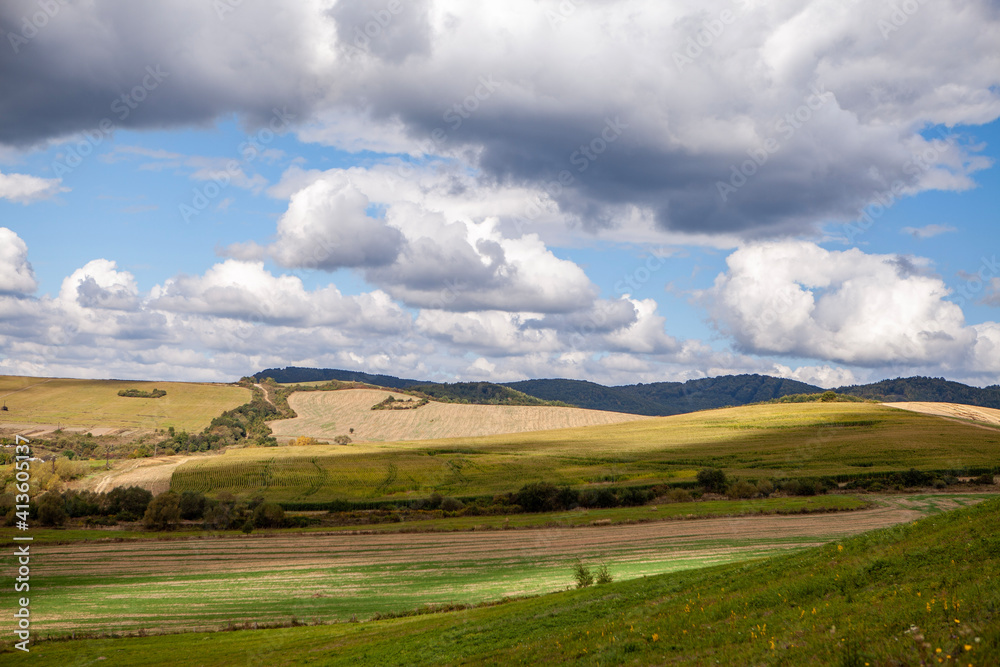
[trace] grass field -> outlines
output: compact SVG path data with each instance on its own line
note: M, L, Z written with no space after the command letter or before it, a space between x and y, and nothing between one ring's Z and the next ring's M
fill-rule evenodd
M297 418L269 423L276 437L283 439L305 436L331 441L337 435L348 435L355 441L395 441L466 437L617 423L649 419L638 415L562 407L477 405L431 402L419 408L403 410L371 410L372 406L390 396L398 400L413 399L407 395L389 390L347 389L338 391L298 392L289 396L289 404L297 414Z
M805 664L828 665L950 664L993 665L1000 661L1000 543L994 531L1000 519L1000 500L993 499L978 506L856 536L827 534L837 541L796 553L770 556L760 560L638 578L580 590L566 591L497 606L356 624L122 639L40 643L32 647L32 663L48 665L84 665L106 658L110 664L153 665L168 657L173 665L285 664L404 665L463 664L569 664L600 665ZM288 601L304 612L320 597ZM203 582L196 594L212 587Z
M409 610L428 604L474 603L561 590L573 584L571 565L576 556L590 563L607 562L618 580L761 557L810 546L939 511L938 503L978 503L980 496L939 497L891 503L877 509L837 514L699 519L630 525L479 532L357 535L283 533L215 538L57 544L41 541L35 545L32 573L33 625L40 633L170 631L224 627L228 622L287 622L292 619L332 621Z
M197 431L207 426L214 417L246 402L251 396L250 390L234 386L199 383L145 382L106 380L50 379L12 376L0 376L0 400L6 403L8 411L0 413L0 429L15 425L23 434L25 425L43 425L47 431L56 427L90 429L97 435L115 429L140 430L164 429L172 425L178 430ZM118 390L137 389L148 391L154 388L165 390L167 395L157 399L119 397Z
M451 440L232 450L220 456L190 461L176 469L171 483L173 490L226 491L242 497L261 495L272 500L292 502L407 500L437 493L455 496L489 495L511 491L532 480L573 485L613 483L632 484L692 479L700 467L719 467L734 475L759 478L905 470L912 467L927 470L1000 465L1000 432L870 403L811 403L746 406L601 426Z

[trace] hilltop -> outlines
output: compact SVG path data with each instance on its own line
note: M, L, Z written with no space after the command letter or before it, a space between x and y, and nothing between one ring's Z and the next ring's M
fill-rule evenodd
M616 386L606 386L583 380L559 379L541 379L504 383L439 383L343 370L289 367L268 369L253 375L258 381L270 377L280 383L301 383L333 380L359 382L390 388L421 391L437 399L460 402L528 405L523 396L590 409L653 416L664 416L768 401L790 395L819 393L827 391L821 387L789 379L755 374L732 375L690 380L685 382L663 382ZM946 402L1000 409L1000 385L978 388L940 378L912 377L835 388L836 393L883 402ZM503 388L515 389L521 396L504 394Z

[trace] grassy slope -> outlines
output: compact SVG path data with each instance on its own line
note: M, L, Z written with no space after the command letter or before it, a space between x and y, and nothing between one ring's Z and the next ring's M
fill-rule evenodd
M735 475L758 478L917 469L949 469L970 466L997 466L1000 433L924 415L866 403L812 403L748 406L603 426L424 442L246 449L185 464L175 472L172 483L174 490L228 491L245 496L260 494L273 500L317 502L339 499L364 500L425 498L431 491L458 496L484 495L511 491L532 480L579 485L594 483L647 483L692 478L699 467L718 466Z
M973 507L874 532L795 554L653 577L549 595L495 607L369 623L240 632L40 644L33 648L35 664L89 664L100 656L129 665L160 664L166 655L174 665L277 664L414 665L449 664L791 664L960 664L1000 664L1000 540L994 532L1000 520L1000 498Z
M0 376L0 396L8 405L9 411L0 413L0 426L6 422L60 425L70 427L101 427L147 429L174 427L178 430L198 431L208 425L212 418L247 401L251 392L241 387L198 383L146 382L103 380L51 379ZM157 388L167 391L167 396L156 399L118 397L118 390L133 388L147 391Z

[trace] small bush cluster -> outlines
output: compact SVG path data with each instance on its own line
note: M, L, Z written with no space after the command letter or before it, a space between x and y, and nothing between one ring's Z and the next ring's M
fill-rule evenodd
M117 395L121 397L146 398L151 398L156 399L165 396L167 391L156 388L150 391L145 391L137 389L130 389L118 391Z
M600 565L595 573L579 559L576 559L573 568L573 573L577 588L583 588L591 586L595 583L599 585L610 583L614 580L606 563Z

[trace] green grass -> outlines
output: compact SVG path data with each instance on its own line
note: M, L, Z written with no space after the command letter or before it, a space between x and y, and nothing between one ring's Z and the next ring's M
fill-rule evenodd
M474 604L565 589L573 584L571 564L578 557L591 564L608 563L615 579L622 580L763 557L819 544L858 529L852 516L824 515L820 517L790 517L776 525L767 517L742 519L738 524L728 519L621 526L403 535L368 535L263 533L183 539L56 543L39 538L32 553L32 607L36 630L50 637L72 633L165 632L224 628L229 622L288 623L295 619L348 620L442 604ZM969 504L981 499L956 495L952 499ZM914 503L920 513L936 511L924 503ZM4 555L1 565L13 568L12 556ZM882 525L900 518L880 519Z
M715 664L859 665L928 664L994 665L1000 663L1000 571L1000 498L975 506L791 554L556 593L493 607L356 624L125 639L42 643L33 647L33 663L59 665L91 664L102 656L116 664L159 665L167 655L172 665L284 664L405 665L473 664L692 665Z
M50 379L0 375L0 399L6 402L9 411L0 413L0 427L9 422L60 425L64 427L102 427L136 429L164 429L173 425L177 430L198 431L207 426L213 418L248 401L251 395L248 389L234 386L200 383L150 382L105 380ZM118 391L133 389L150 392L153 388L167 391L162 398L131 398L119 396Z
M598 483L645 484L693 479L699 467L721 467L731 475L754 478L772 478L905 470L912 467L926 470L998 466L999 433L926 415L865 403L808 403L746 406L611 425L484 437L433 441L233 450L222 456L191 461L178 468L172 479L173 490L226 491L244 497L259 495L274 501L297 502L412 500L434 492L455 496L479 496L510 492L531 481L544 481L581 487Z

